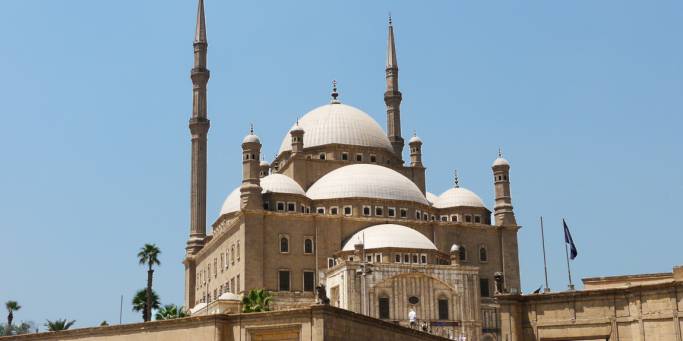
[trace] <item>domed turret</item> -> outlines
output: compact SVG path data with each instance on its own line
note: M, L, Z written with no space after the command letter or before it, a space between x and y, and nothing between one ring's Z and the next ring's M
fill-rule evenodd
M421 139L414 133L412 138L409 141L410 154L411 162L411 167L422 167L422 153L421 148L423 143Z

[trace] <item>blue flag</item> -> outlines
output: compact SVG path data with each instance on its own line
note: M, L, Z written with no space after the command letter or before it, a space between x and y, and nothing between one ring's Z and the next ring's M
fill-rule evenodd
M569 244L570 248L570 258L571 260L575 259L578 254L578 252L574 243L568 227L566 223L563 218L563 220L565 243Z

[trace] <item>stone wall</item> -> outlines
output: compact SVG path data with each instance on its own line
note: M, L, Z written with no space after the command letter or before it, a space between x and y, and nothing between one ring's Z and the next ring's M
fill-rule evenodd
M89 328L7 337L0 337L2 341L36 340L45 341L70 340L119 341L184 341L188 340L205 341L269 340L274 341L306 340L317 341L373 340L378 341L418 341L443 340L445 339L333 307L325 306L313 306L305 309L259 313L228 315L214 315L104 327Z

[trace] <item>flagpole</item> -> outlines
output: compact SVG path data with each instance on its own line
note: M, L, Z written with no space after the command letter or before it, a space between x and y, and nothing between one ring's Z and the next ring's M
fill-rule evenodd
M572 282L571 272L569 258L568 245L567 247L566 235L565 237L565 244L564 242L565 247L566 257L568 273L569 283L568 287L569 291L573 291L576 289L575 288ZM563 218L563 228L565 224Z
M545 284L544 293L550 292L550 289L548 285L548 279L547 266L546 253L544 237L544 232L543 219L541 215L540 220L541 232L542 242L543 258L544 264Z

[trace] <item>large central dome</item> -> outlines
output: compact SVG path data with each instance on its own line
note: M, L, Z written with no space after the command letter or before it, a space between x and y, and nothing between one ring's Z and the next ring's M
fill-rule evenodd
M312 110L302 117L297 124L305 130L304 141L304 147L306 148L330 144L340 144L380 148L393 152L390 142L383 129L374 119L364 112L354 107L339 103L331 103ZM291 150L291 138L288 133L283 140L278 155L283 152Z

